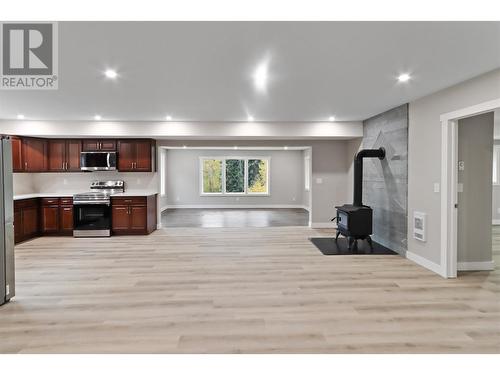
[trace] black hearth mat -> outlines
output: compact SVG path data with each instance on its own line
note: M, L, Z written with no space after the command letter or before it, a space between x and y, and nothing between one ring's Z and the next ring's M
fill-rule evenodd
M321 238L310 238L310 241L325 255L397 255L397 253L373 241L373 252L372 252L368 243L366 240L358 240L357 252L352 250L348 250L347 238L340 238L336 241L334 237L323 237Z

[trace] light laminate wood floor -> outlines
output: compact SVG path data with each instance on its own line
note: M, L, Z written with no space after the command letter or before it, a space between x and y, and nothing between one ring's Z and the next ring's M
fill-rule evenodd
M5 353L430 353L500 353L500 272L470 272L454 280L446 280L398 256L323 256L308 240L309 236L324 236L332 231L317 231L301 227L281 228L191 228L175 228L160 230L147 237L117 237L97 239L43 237L16 246L17 276L17 297L10 303L0 307L0 352ZM499 256L500 234L497 230L495 242L497 261Z

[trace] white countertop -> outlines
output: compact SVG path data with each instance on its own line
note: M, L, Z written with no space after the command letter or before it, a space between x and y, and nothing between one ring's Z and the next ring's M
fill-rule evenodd
M65 197L72 197L74 194L83 193L86 191L60 191L62 192L46 193L34 193L26 194L14 195L13 200L19 200L35 198L42 198ZM117 193L110 196L115 197L120 197L141 196L149 196L159 194L155 191L149 190L130 190L123 193Z

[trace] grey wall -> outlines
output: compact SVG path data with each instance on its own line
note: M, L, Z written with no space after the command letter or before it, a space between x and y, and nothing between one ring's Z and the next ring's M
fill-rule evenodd
M363 148L374 148L385 147L387 157L383 160L369 158L364 160L363 179L363 203L373 208L373 240L395 251L403 253L407 250L407 169L408 147L408 105L405 104L364 121L364 129Z
M458 183L463 185L463 192L458 191L458 221L457 256L458 262L480 262L492 260L491 212L492 196L492 169L493 137L493 112L491 112L458 121L458 160L464 162L464 169L458 171Z
M408 211L410 216L416 211L427 213L427 242L421 242L409 236L408 241L408 250L414 254L434 263L440 266L441 244L441 196L439 192L434 192L434 183L440 183L441 177L441 123L440 118L442 114L495 99L500 98L500 68L489 73L480 76L409 103L409 138L408 169ZM408 227L411 234L411 220Z
M167 153L167 202L168 206L179 205L276 205L305 206L303 198L304 188L304 166L302 150L288 150L284 151L268 150L251 151L247 150L228 150L170 149ZM242 157L246 156L261 157L270 157L270 196L200 196L200 181L199 158L204 156L227 156Z
M164 140L159 142L159 146L174 146L178 147L184 145L196 147L231 147L235 145L241 146L256 147L306 146L311 147L312 166L311 197L311 220L314 226L318 224L322 226L333 226L330 220L335 214L334 206L343 204L349 202L348 197L348 173L352 160L348 155L347 140L270 140L264 141L260 140L216 141L189 140Z

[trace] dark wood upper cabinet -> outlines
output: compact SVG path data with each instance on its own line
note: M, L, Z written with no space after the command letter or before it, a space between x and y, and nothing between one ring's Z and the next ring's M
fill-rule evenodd
M136 155L135 166L134 170L139 171L152 171L152 144L150 140L142 140L140 141L136 141Z
M48 167L49 171L65 171L66 155L66 140L49 140L48 145Z
M143 172L148 172L153 171L154 162L153 157L154 144L152 140L120 140L118 143L118 171Z
M81 168L80 159L80 154L82 150L82 144L80 140L66 140L66 167L67 171L81 171L80 166Z
M134 164L135 160L135 141L131 140L125 141L118 141L118 171L133 171Z
M151 172L156 171L156 142L151 139L132 139L128 140L100 139L88 139L84 140L74 139L47 139L16 137L12 137L13 168L14 172L61 172L80 171L80 152L109 152L118 151L118 170L124 172Z
M12 145L13 167L13 172L44 172L48 170L48 141L44 139L30 138L24 138L12 137Z
M23 153L22 149L23 151L22 139L17 137L13 137L11 138L12 150L13 172L20 172L24 171Z
M102 151L116 151L116 140L110 139L86 139L88 140L83 140L83 151L85 152Z
M73 140L53 139L48 141L48 171L80 171L80 164L81 140Z
M43 172L48 170L47 166L48 164L47 155L48 141L44 139L30 138L24 138L23 141L23 148L24 170L28 172Z

